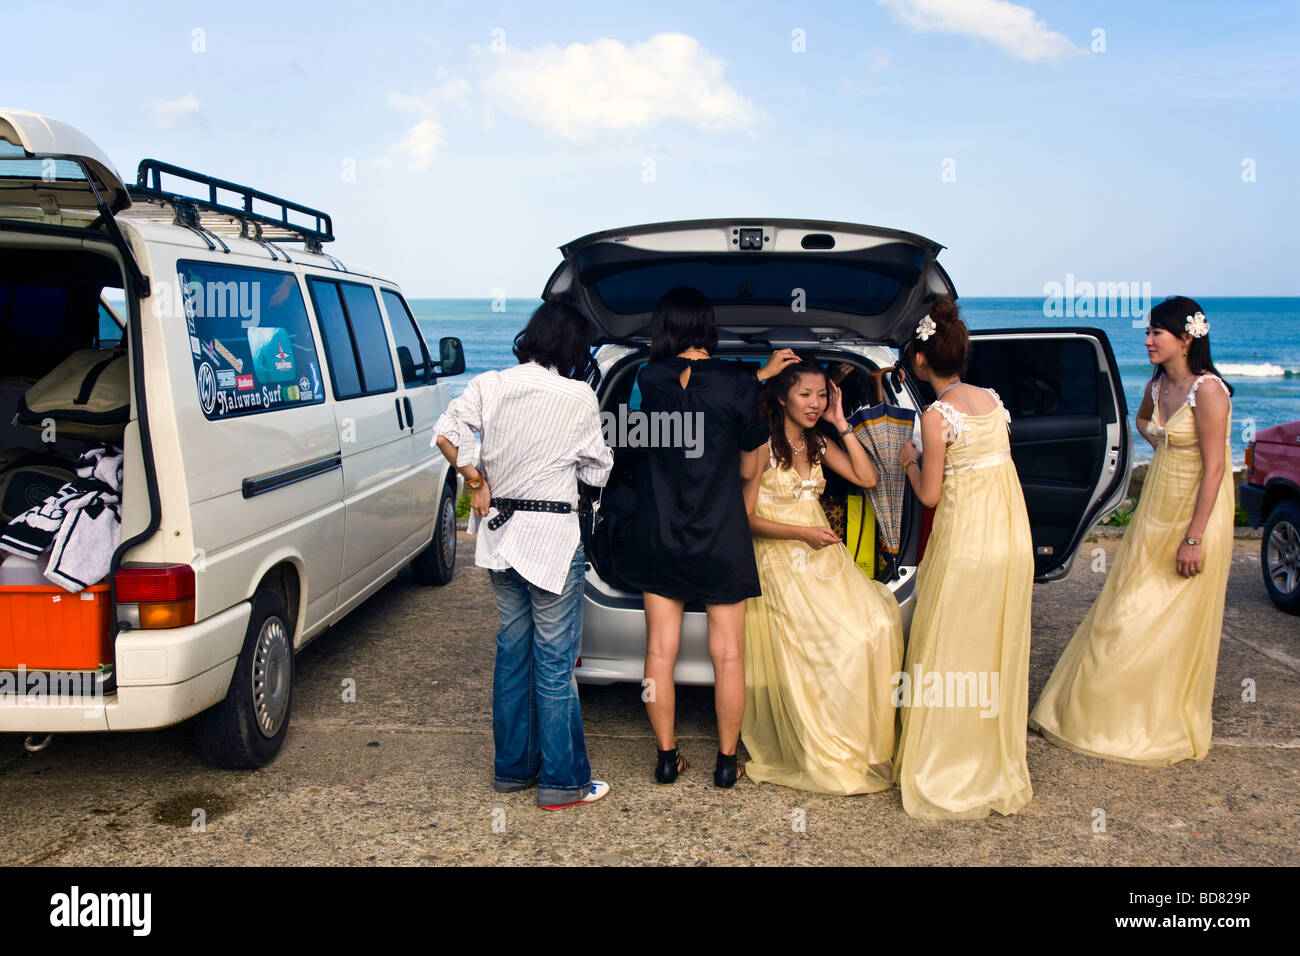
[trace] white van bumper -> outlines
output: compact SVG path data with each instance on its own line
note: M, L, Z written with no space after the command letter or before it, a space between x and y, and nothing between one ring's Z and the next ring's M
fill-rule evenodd
M125 631L116 641L117 692L106 696L54 696L50 694L4 693L0 686L0 732L36 733L146 730L172 726L218 703L226 695L247 628L252 606L246 601L193 625L177 629Z

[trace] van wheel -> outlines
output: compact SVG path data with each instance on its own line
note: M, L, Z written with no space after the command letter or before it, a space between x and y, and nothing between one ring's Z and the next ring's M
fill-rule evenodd
M1261 564L1265 585L1270 597L1277 607L1292 614L1300 614L1300 502L1288 500L1278 504L1272 509L1263 530L1261 549Z
M456 506L453 486L445 484L437 510L432 541L425 550L412 560L411 565L416 581L423 585L443 585L450 582L454 574L457 544Z
M199 715L197 732L200 749L209 762L226 769L256 769L273 759L280 749L286 734L289 721L295 673L292 631L283 599L277 592L264 588L255 593L244 643L225 700Z

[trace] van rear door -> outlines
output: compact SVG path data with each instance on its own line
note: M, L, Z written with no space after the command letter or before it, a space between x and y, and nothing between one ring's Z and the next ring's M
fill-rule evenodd
M972 355L965 381L997 391L1012 417L1010 444L1024 494L1034 542L1036 581L1053 580L1065 576L1086 534L1100 518L1120 504L1126 494L1132 458L1132 441L1125 399L1115 358L1105 332L1093 328L1035 328L1031 329L971 331Z
M2 206L33 207L50 216L69 208L91 213L99 208L94 194L87 184L87 170L97 191L113 212L119 212L131 204L126 186L108 158L97 145L80 131L66 123L23 110L0 108L0 179L4 186Z

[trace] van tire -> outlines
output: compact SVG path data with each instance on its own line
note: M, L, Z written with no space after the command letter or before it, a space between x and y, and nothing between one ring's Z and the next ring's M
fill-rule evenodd
M1265 586L1270 598L1278 608L1292 614L1300 614L1300 584L1289 591L1283 591L1273 579L1270 569L1272 563L1278 573L1286 574L1288 570L1294 571L1296 564L1295 542L1300 534L1300 500L1284 500L1273 507L1264 525L1261 544L1261 568Z
M292 632L289 615L279 592L263 587L255 593L245 638L226 697L223 701L198 716L197 733L200 750L209 762L224 769L247 770L260 768L276 756L286 735L291 710L295 673ZM269 667L271 687L264 687L262 676ZM267 722L265 729L259 719L259 712Z
M454 575L456 555L456 507L454 485L444 485L435 518L433 538L427 548L412 560L411 566L416 582L422 585L444 585L450 582Z

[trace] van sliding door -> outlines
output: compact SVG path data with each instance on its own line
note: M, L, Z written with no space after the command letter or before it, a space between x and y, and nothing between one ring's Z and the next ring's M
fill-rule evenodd
M405 556L403 548L412 518L412 496L408 480L411 439L400 400L390 344L372 285L312 276L308 282L325 346L339 435L344 483L344 552L339 597L339 611L345 611L371 584Z

